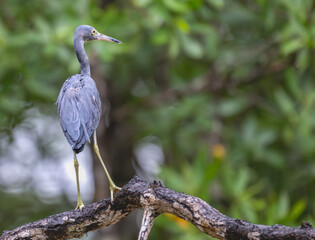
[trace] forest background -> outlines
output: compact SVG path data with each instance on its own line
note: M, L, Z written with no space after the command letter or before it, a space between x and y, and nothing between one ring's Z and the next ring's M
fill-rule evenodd
M79 24L93 25L98 31L123 41L123 45L100 42L91 42L84 44L90 60L93 77L97 84L103 102L103 116L97 132L101 151L117 185L122 186L136 174L149 181L159 179L169 188L199 197L228 216L260 224L282 224L296 227L304 219L315 225L315 5L314 0L134 0L64 1L32 0L24 1L1 1L0 20L0 232L57 213L74 208L76 203L76 191L72 152L60 128L55 104L60 88L66 79L80 70L73 48L73 33ZM109 191L104 174L87 145L85 152L78 156L81 168L82 197L86 204L108 197ZM210 239L190 224L171 215L163 214L156 221L149 239ZM85 239L136 239L142 212L138 211L117 225L87 235Z

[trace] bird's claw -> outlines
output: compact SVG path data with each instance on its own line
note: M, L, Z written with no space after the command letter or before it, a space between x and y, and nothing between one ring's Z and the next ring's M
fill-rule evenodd
M119 192L117 191L121 190L121 188L116 186L117 185L112 184L114 185L110 186L111 201L112 203L114 199L114 193Z
M75 209L75 210L79 209L81 212L82 210L85 206L82 201L78 201L77 205Z

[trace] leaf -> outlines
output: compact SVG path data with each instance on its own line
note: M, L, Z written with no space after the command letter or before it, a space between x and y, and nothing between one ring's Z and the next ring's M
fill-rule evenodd
M301 216L301 215L306 208L306 203L304 199L301 199L297 201L293 206L288 217L287 216L287 220L292 221L290 222L296 221L299 216Z
M243 101L240 99L229 99L222 101L217 107L218 114L219 114L224 117L230 117L240 112L244 107L244 101Z
M285 193L281 193L279 196L277 204L277 208L276 213L275 213L278 220L280 220L282 219L288 214L289 210L289 199L288 194L284 192Z
M235 174L233 184L233 191L236 197L242 194L245 190L250 177L248 169L242 168L236 173L238 174Z
M152 4L152 0L133 0L134 5L138 7L145 7L149 5L151 2Z
M295 39L293 39L287 42L282 45L281 49L283 53L283 54L288 55L294 52L295 52L303 47L303 41L302 43L301 39L297 38Z
M225 5L225 1L223 0L207 0L207 2L217 9L219 10L223 9L223 8Z
M203 55L203 50L201 44L197 41L188 35L184 35L183 33L182 38L182 46L186 54L190 57L196 59L200 59Z
M157 31L156 30L155 34L153 34L152 38L152 42L156 45L161 45L165 44L169 42L171 36L167 29L161 29Z
M180 44L177 38L175 37L171 37L169 44L168 52L170 57L173 58L177 57L179 53L180 48Z
M176 19L176 23L178 27L182 32L187 33L190 31L190 27L185 19L181 18L177 18L179 19Z
M309 53L310 53L307 49L303 49L298 53L297 58L297 62L298 70L302 72L306 70L310 63L310 57Z
M280 108L284 114L289 114L293 112L294 112L294 107L293 103L289 97L283 89L279 90L275 93L275 97L278 104Z
M301 95L302 94L299 80L297 75L296 70L295 70L291 68L285 71L285 81L286 85L288 88L290 92L294 97L299 98ZM301 53L305 51L303 49L303 51Z
M184 1L178 0L163 0L163 2L167 8L178 13L184 13L188 11L189 10L190 10L188 6Z

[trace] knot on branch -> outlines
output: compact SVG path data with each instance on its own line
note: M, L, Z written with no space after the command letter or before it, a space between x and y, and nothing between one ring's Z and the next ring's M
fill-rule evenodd
M165 187L162 183L161 181L154 180L153 183L150 184L150 188L162 187L165 188Z
M311 223L307 221L302 221L302 224L300 225L300 229L312 229L313 227Z

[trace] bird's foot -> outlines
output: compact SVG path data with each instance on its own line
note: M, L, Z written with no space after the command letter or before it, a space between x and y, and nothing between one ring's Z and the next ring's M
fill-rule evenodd
M82 201L83 200L78 200L77 205L75 209L75 210L79 209L81 212L82 210L85 206Z
M121 190L121 188L116 186L115 184L111 184L110 189L111 198L111 202L113 202L114 198L114 193L119 192L117 191Z

